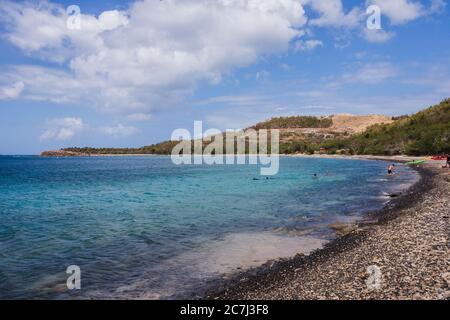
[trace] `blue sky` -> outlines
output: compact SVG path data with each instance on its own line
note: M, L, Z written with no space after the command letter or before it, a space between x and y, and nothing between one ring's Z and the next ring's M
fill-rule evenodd
M44 150L73 146L137 147L169 139L175 128L192 129L194 120L204 120L204 128L242 128L273 116L288 115L326 115L339 113L396 115L413 113L450 96L450 19L446 1L383 0L363 1L317 0L225 0L62 1L0 1L0 154L36 154ZM368 30L366 8L375 4L381 11L381 30ZM66 10L71 5L77 5L81 11L79 27ZM68 19L75 22L74 28L67 25Z

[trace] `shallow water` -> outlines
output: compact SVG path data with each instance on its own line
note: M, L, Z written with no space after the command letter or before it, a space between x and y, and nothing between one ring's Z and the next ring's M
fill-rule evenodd
M267 180L259 176L259 167L250 165L216 166L174 166L168 157L103 157L79 158L0 157L0 298L149 298L162 299L186 296L198 290L208 281L280 257L289 257L298 252L308 252L335 236L326 225L339 221L354 221L367 211L380 209L389 199L385 193L402 191L419 178L416 172L400 165L396 176L386 177L386 162L336 159L281 158L279 174ZM67 276L65 271L68 265L79 265L82 272L82 290L67 292L65 285Z

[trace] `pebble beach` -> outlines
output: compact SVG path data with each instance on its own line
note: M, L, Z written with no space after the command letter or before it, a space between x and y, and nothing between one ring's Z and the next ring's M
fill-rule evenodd
M340 237L307 256L300 254L292 258L269 263L261 267L238 275L227 284L207 295L208 299L269 300L308 300L319 299L348 300L352 299L407 300L450 300L450 170L441 168L441 162L429 161L417 169L421 175L421 181L399 197L393 200L383 210L369 214L366 219L352 226L342 226ZM407 159L390 159L394 161L407 161Z

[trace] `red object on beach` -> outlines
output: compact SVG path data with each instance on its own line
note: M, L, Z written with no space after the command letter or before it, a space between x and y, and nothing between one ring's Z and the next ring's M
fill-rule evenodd
M445 160L448 158L445 156L435 156L430 158L433 160Z

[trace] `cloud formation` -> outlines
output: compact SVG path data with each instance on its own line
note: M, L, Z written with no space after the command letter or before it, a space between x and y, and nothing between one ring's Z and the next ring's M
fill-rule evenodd
M310 0L308 1L304 1L305 4L309 4L313 10L319 13L319 17L311 20L310 24L314 26L318 26L323 27L327 26L342 27L356 27L359 23L363 14L362 10L358 7L353 7L350 11L346 13L341 0Z
M22 81L18 81L11 85L7 85L0 87L0 100L7 99L13 99L19 97L23 90L25 86L23 82Z
M323 42L319 40L313 39L309 40L297 40L299 41L295 42L294 49L295 52L308 51L314 50L314 49L319 47L323 47Z
M151 119L152 117L152 115L151 114L143 113L135 113L127 116L127 119L130 121L137 121L135 122L143 121L147 121Z
M375 43L383 43L390 40L395 34L392 32L387 31L380 29L381 30L376 29L372 30L365 28L363 32L363 36L368 42Z
M325 45L320 39L314 39L303 29L326 28L342 28L349 32L356 32L368 41L374 43L384 43L395 35L392 31L364 29L366 16L364 5L376 4L393 25L401 25L431 13L441 11L445 4L444 0L432 0L428 7L415 0L363 0L360 5L344 7L342 0L163 0L145 0L133 2L126 10L107 10L96 16L82 13L80 17L80 29L68 28L68 21L73 18L62 5L52 3L48 1L22 2L0 0L0 22L3 32L2 36L25 54L44 61L39 65L2 66L0 72L0 99L12 99L19 98L63 104L69 103L95 106L99 110L123 113L128 121L147 121L152 113L174 105L182 104L185 98L206 82L215 85L231 71L257 63L268 56L289 52L302 53ZM341 40L336 37L335 47L345 47L350 45L345 33ZM309 20L305 13L305 5L313 13ZM267 74L259 73L256 80L267 79Z
M64 118L55 118L47 121L48 128L40 137L40 141L49 140L57 140L61 141L68 140L74 137L74 135L82 131L85 127L83 122L81 118L68 117Z
M1 19L7 31L4 37L27 54L38 57L46 61L60 63L62 67L53 69L29 66L11 67L3 77L10 81L20 81L26 84L25 98L58 102L85 102L109 111L119 111L130 114L151 111L178 101L193 91L199 81L218 82L223 74L237 68L251 65L264 56L288 51L291 40L302 34L298 30L307 22L302 5L296 0L219 0L215 1L199 0L174 1L146 0L133 3L127 11L105 11L97 17L81 13L80 30L68 28L66 21L70 18L63 7L48 2L28 3L2 2Z
M420 2L412 0L370 0L369 3L379 6L383 15L387 16L392 24L403 24L416 19L425 14L426 10Z
M126 137L134 134L138 132L138 129L132 126L126 126L120 123L116 125L95 127L88 126L81 118L75 117L66 117L62 118L55 118L47 120L46 125L47 129L43 132L39 138L41 142L48 140L66 141L83 132L91 132L98 133L116 138Z
M99 131L104 134L116 137L124 137L129 136L134 134L138 131L137 128L130 126L125 126L121 124L117 124L119 125L101 127L100 126Z
M377 84L397 76L401 73L397 70L397 68L390 63L385 61L380 62L366 63L360 64L356 64L356 66L352 66L351 71L345 72L334 81L330 83L333 86L339 86L347 84L366 84L370 85Z

